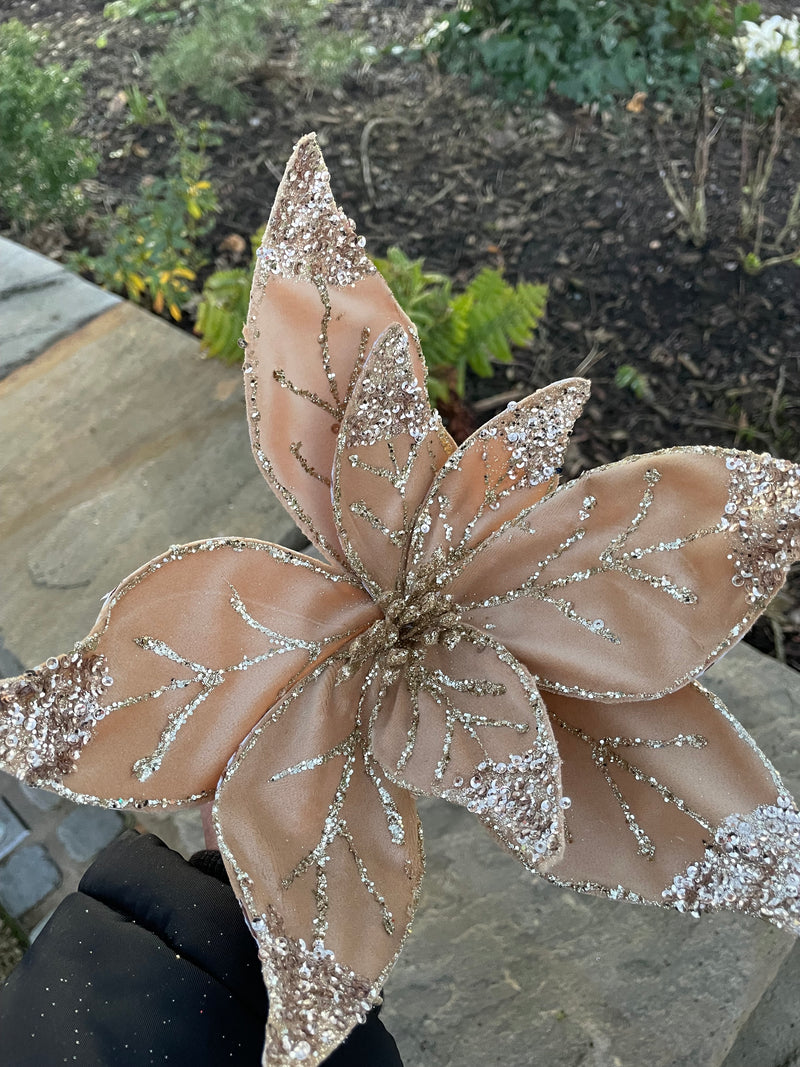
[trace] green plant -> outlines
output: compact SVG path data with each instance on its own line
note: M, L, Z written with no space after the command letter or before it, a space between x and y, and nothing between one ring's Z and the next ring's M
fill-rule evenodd
M615 385L621 389L627 389L639 400L647 399L652 400L653 396L651 387L646 376L630 364L623 364L618 367L615 376Z
M256 251L260 244L264 232L263 228L251 238L252 263L249 270L238 268L213 272L206 281L198 305L194 332L202 338L204 353L232 364L242 358L242 350L239 344L248 309L253 272L255 268Z
M775 266L791 263L800 266L800 180L796 185L783 226L768 242L765 235L766 221L765 203L776 159L781 146L783 130L781 108L777 107L774 113L762 127L759 135L750 116L742 125L740 217L739 237L748 242L748 247L740 249L740 260L745 273L755 275ZM755 163L752 160L754 143L757 143ZM770 254L763 255L765 246Z
M221 107L233 117L247 112L248 98L238 85L245 80L264 74L287 40L294 43L300 70L313 81L323 83L337 83L346 68L363 54L358 40L319 26L328 5L327 0L216 0L208 0L197 8L192 19L178 32L173 33L164 52L151 61L151 74L155 87L166 95L192 88L204 102Z
M83 108L80 65L67 69L57 63L42 65L37 59L42 38L24 27L18 20L12 19L0 25L0 205L3 213L15 229L26 229L55 216L64 221L72 219L84 207L79 182L94 175L97 163L88 141L75 133L74 125Z
M238 361L243 355L239 343L247 313L250 294L251 273L237 268L215 272L206 280L198 306L194 332L202 338L202 349L206 355L231 363Z
M104 17L113 21L119 21L126 18L140 18L145 22L152 23L156 22L173 21L178 17L179 13L191 10L195 5L195 0L183 0L179 3L175 0L114 0L106 4L103 10Z
M142 91L138 85L132 84L124 90L130 119L131 122L143 127L160 124L170 124L172 120L164 97L158 91L149 95Z
M397 247L390 247L386 259L375 259L375 265L388 283L400 305L416 325L429 371L429 391L433 400L446 402L453 393L463 397L467 368L482 378L493 375L493 362L511 362L511 346L527 344L544 313L547 295L547 286L519 283L514 287L505 282L500 272L490 268L483 269L462 293L453 294L451 280L443 275L424 271L423 259L411 260Z
M160 314L166 310L175 321L182 319L182 309L193 295L188 283L195 280L197 271L205 262L196 244L211 227L213 214L217 208L216 198L209 182L203 179L205 155L183 147L180 152L178 173L166 177L143 181L138 198L130 204L121 204L103 226L106 248L102 254L93 256L85 252L73 257L71 265L82 271L90 271L98 283L114 291L123 292L134 302L148 301L154 312Z
M499 271L486 268L462 292L454 295L451 280L444 275L425 271L423 259L411 260L397 247L389 248L386 259L375 259L375 264L394 293L395 298L417 328L429 371L429 393L435 401L448 401L453 393L463 397L467 369L484 378L493 375L493 361L508 362L512 359L511 346L527 344L544 312L548 287L521 283L514 287L506 283ZM206 282L198 308L195 330L201 337L207 354L233 363L242 357L238 342L247 313L253 268L214 272ZM252 241L254 256L261 239L260 232Z
M446 16L425 39L424 50L436 53L448 70L469 74L474 88L491 83L501 95L514 99L523 91L541 99L550 88L579 103L605 102L643 90L659 97L670 97L696 86L704 61L724 50L729 58L733 54L731 42L736 30L735 12L728 0L603 0L597 4L578 0L474 0ZM747 5L749 15L758 5Z

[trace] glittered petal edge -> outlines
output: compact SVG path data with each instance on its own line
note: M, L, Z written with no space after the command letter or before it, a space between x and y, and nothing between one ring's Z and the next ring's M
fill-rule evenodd
M567 842L563 862L544 874L553 883L581 892L696 914L724 909L762 917L798 932L800 928L800 817L775 768L719 698L696 682L660 701L633 706L557 698L551 699L551 714L564 761L565 786L575 801L567 819Z
M396 800L403 798L403 827L400 856L408 856L402 863L404 889L394 888L405 901L403 909L394 909L395 920L401 920L393 941L393 949L375 978L367 978L331 953L327 918L311 937L289 936L279 907L264 903L264 889L259 874L245 869L249 865L239 844L228 837L223 824L240 827L240 817L235 814L228 788L234 784L247 757L257 751L274 759L274 736L269 750L263 747L270 738L270 728L278 723L289 727L293 706L320 681L338 690L335 678L344 656L335 653L287 693L253 730L230 763L218 789L213 814L220 850L257 942L271 1005L264 1059L264 1067L288 1067L299 1060L314 1067L335 1050L372 1007L381 1002L381 990L409 934L412 917L418 902L424 863L422 832L412 795L396 790ZM299 1030L296 1006L299 1000L286 985L298 984L299 997L326 996L334 987L351 1002L345 1014L320 1012L315 1018L330 1031L315 1042ZM347 760L355 746L348 744L358 731L357 722L352 734L324 757L314 758L269 777L270 765L265 772L263 759L258 759L257 776L260 781L293 780L297 774L328 764L328 756ZM399 814L375 770L362 752L366 773L359 781L380 796L381 837L395 839L392 817ZM356 860L357 874L362 881L373 867L369 854L365 862ZM379 892L381 885L367 881L372 899L384 906ZM343 682L342 693L361 685L358 677ZM254 787L246 788L248 808L252 808ZM294 875L281 883L286 891L294 884ZM360 704L358 698L352 698L347 706ZM297 722L291 728L296 737ZM301 723L300 734L307 737ZM298 869L308 870L303 862Z
M174 782L174 766L166 782L156 773L154 787L141 785L161 763L133 775L161 736L153 758L169 755L164 732L189 729L189 712L205 715L224 679L238 686L248 672L259 674L259 684L273 684L278 670L276 695L296 670L335 639L335 627L325 631L318 595L330 591L330 612L341 611L350 621L354 605L365 626L375 613L367 596L349 577L315 561L272 544L244 539L216 538L170 548L125 579L107 596L93 631L68 654L52 657L39 667L0 684L0 761L5 769L30 784L44 787L76 801L115 808L172 807L196 803L211 794L228 757L241 740L241 733L225 748L223 739L218 742L217 768L204 783L181 767L182 782ZM264 595L253 600L249 583L270 574L269 586L280 577L313 600L313 621L304 624L295 614L282 619L298 637L284 636L262 623ZM239 636L223 648L207 625L202 639L193 637L193 629L223 613ZM221 722L203 743L206 748L221 731Z
M678 689L704 671L720 654L741 638L778 589L793 559L800 555L800 468L786 461L705 446L666 449L589 471L507 522L478 547L469 569L455 578L450 590L474 626L488 626L537 677L542 690L588 699L613 700L655 699ZM506 591L497 593L496 574L508 574ZM546 641L527 642L526 633L542 633ZM652 671L657 652L659 671Z

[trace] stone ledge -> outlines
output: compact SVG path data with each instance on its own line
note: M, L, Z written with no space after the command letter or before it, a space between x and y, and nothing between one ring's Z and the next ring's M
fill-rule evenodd
M33 359L60 338L69 335L94 317L118 303L120 298L90 283L52 260L4 238L0 238L0 378Z

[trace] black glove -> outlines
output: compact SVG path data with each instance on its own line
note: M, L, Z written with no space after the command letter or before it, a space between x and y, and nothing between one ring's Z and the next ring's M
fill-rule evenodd
M256 948L217 852L200 852L188 862L153 836L127 831L104 850L82 878L78 891L64 900L0 991L0 1048L7 1067L44 1067L59 1063L137 1067L171 1065L198 1067L260 1067L268 1005ZM374 1011L325 1062L326 1067L403 1067L394 1041Z

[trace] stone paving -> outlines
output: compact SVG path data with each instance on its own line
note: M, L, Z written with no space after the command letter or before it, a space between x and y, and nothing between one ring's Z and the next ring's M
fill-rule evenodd
M0 671L4 676L69 648L90 629L106 590L169 544L232 533L300 545L297 531L272 496L250 456L239 371L199 359L198 344L185 333L70 276L44 258L0 240L0 377L0 445ZM396 1034L407 1067L486 1067L491 1064L605 1067L793 1067L800 1043L794 1024L800 984L800 957L790 937L760 922L722 915L697 922L669 913L580 897L531 878L460 810L433 802L422 809L429 863L422 903L405 955L387 984L386 1020ZM79 807L0 777L0 904L31 932L77 881L90 859L134 817ZM709 683L742 719L800 794L800 678L787 669L740 646L710 672ZM136 818L186 855L203 844L198 816L193 811Z
M103 311L119 303L120 298L86 282L56 262L0 237L0 377L35 357L60 338L68 335Z

